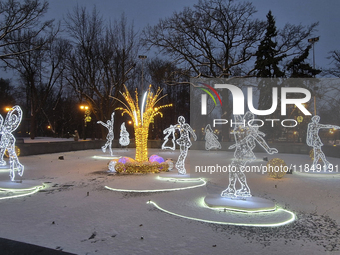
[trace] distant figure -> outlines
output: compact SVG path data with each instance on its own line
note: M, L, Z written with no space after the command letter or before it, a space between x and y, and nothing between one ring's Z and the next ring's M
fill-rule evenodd
M79 134L77 130L75 130L74 139L74 141L78 141L79 139Z
M317 163L320 159L323 161L324 165L323 167L325 172L329 167L330 163L331 162L328 162L321 148L323 144L319 136L319 130L323 128L326 129L340 129L340 127L338 126L331 125L325 124L319 124L320 118L318 115L316 115L312 117L311 121L308 125L307 132L307 136L306 141L307 145L313 147L314 156L314 160L311 169L317 170Z
M102 146L102 151L105 153L108 146L110 150L110 155L113 156L112 147L112 142L114 138L113 126L114 122L114 111L111 115L111 120L108 120L107 123L101 122L103 121L99 121L96 123L101 124L108 129L108 133L106 138L107 140L104 146Z
M7 114L5 121L3 121L3 118L0 114L0 132L1 136L0 145L0 165L4 166L6 163L3 158L4 154L7 149L9 158L10 166L10 175L11 181L15 181L15 169L21 177L24 171L24 166L20 163L15 150L15 144L16 140L12 133L14 131L17 129L21 122L22 116L22 109L18 106L14 106Z

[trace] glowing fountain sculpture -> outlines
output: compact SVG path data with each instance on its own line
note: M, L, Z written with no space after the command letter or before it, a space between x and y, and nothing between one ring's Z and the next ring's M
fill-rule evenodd
M235 139L235 144L229 147L229 149L235 148L234 157L231 164L231 170L229 173L229 184L226 190L224 190L221 194L222 197L229 197L233 198L238 197L240 198L251 197L251 192L247 184L246 177L244 171L246 163L253 161L257 158L256 157L253 152L256 145L255 141L265 149L269 154L273 154L279 152L274 148L270 148L263 138L266 135L262 132L258 131L258 129L255 125L249 126L248 123L252 123L254 116L249 110L243 117L239 115L235 115L235 126L233 131ZM236 182L239 181L241 185L240 189L236 190Z
M211 128L210 124L208 124L205 129L205 138L206 142L205 143L205 148L206 150L217 149L221 149L221 145L218 140L218 138Z
M129 134L126 129L125 124L125 122L123 122L121 126L120 133L120 137L119 142L121 145L122 146L128 146L130 143Z
M108 146L110 150L110 155L113 156L112 147L112 142L114 138L113 126L114 124L114 111L111 115L111 120L108 120L107 123L105 123L101 121L97 121L98 124L101 124L108 129L107 140L104 146L102 146L102 151L105 153Z
M180 147L180 154L177 161L175 165L177 169L179 174L185 175L186 173L185 164L185 160L187 156L188 150L191 146L192 144L190 138L190 133L196 142L196 138L197 139L196 135L191 127L188 123L185 123L185 119L183 116L179 116L178 119L178 124L174 125L172 125L168 128L164 130L167 133L173 133L174 135L175 130L178 129L180 133L180 137L176 140L176 142ZM173 135L173 142L175 138ZM163 145L162 148L163 150Z
M307 145L313 147L314 157L313 163L311 169L311 170L315 170L318 169L318 164L317 164L320 159L323 161L324 165L323 167L325 172L328 168L329 168L331 164L326 158L321 148L323 144L318 134L319 130L322 129L340 129L340 127L338 126L331 125L327 124L319 124L320 118L318 115L316 115L312 117L311 121L308 125L307 132L307 136L306 141Z
M21 177L24 171L24 166L20 163L15 151L15 144L16 140L12 133L12 132L16 130L20 124L22 119L22 111L19 106L15 106L10 109L4 121L2 116L0 114L0 132L1 136L0 145L0 165L4 166L6 163L3 158L6 150L7 150L9 158L10 166L10 175L11 181L15 181L15 169Z
M135 160L139 162L148 162L148 153L147 142L148 136L149 126L154 117L158 115L163 116L163 114L159 111L163 108L168 107L173 105L171 104L156 106L156 104L165 96L160 96L162 90L159 87L155 95L151 90L151 86L150 84L148 91L144 93L142 100L141 107L139 107L138 94L136 89L135 96L134 100L125 86L125 92L122 93L127 104L123 102L116 98L118 100L125 106L125 108L121 107L117 108L117 110L122 110L122 116L125 113L129 115L133 121L135 134L136 150Z

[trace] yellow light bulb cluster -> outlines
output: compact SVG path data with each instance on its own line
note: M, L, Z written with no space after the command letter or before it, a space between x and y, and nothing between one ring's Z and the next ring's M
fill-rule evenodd
M268 174L271 178L280 179L286 174L286 173L285 169L289 169L288 168L285 162L285 161L279 158L272 158L274 159L269 160L267 164L267 168Z
M167 95L160 96L162 91L159 87L156 93L151 92L151 84L143 99L142 106L142 112L141 112L138 99L138 93L136 88L135 95L135 100L131 95L125 85L125 90L122 94L127 104L122 102L125 107L119 107L115 110L121 110L123 116L125 113L130 116L133 122L134 126L135 133L136 153L135 159L139 162L148 161L148 154L147 143L149 127L155 116L159 115L163 118L163 114L159 111L164 108L172 106L172 104L169 104L156 107L156 104Z
M167 162L157 163L159 162L141 162L133 161L135 162L122 163L118 163L115 165L115 169L117 173L122 174L134 174L138 173L142 174L151 173L159 173L160 171L164 171L164 172L168 170L169 166Z

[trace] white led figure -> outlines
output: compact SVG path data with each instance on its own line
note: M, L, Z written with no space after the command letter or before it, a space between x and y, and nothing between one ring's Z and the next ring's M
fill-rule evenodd
M255 160L256 156L254 155L253 150L256 145L255 141L265 149L269 154L273 154L279 152L274 148L270 148L263 138L266 135L258 130L258 127L254 126L249 126L248 121L254 120L254 115L248 111L243 117L239 115L235 115L235 125L234 130L235 144L229 147L229 149L236 148L234 154L234 158L231 164L231 170L229 173L229 184L226 190L224 190L221 194L222 197L229 197L233 198L238 197L243 198L247 197L251 197L251 193L249 188L247 184L246 177L244 171L246 163ZM241 185L241 188L237 190L235 186L237 181L239 181Z
M129 134L126 129L125 124L125 122L123 122L121 126L120 133L120 137L119 142L121 145L122 146L128 146L130 142L129 135Z
M0 145L0 165L7 165L3 158L4 154L7 149L9 158L10 166L10 175L11 181L15 181L15 170L17 170L19 175L22 176L24 171L24 166L20 163L15 151L15 144L16 140L12 133L12 132L16 130L20 124L22 119L22 109L18 106L14 106L7 114L5 122L0 114L0 132L1 136Z
M185 119L183 116L179 116L178 119L178 124L177 124L173 126L172 125L168 128L169 130L173 129L173 133L174 135L175 130L178 129L180 133L180 137L176 140L176 142L180 147L180 154L176 163L176 167L178 171L178 173L183 175L186 174L185 164L185 160L187 156L188 150L191 146L192 144L190 138L190 133L195 141L197 139L196 135L192 129L189 124L185 123ZM175 137L173 135L173 140L174 140Z
M175 140L175 126L171 125L169 126L171 127L169 127L164 130L163 129L163 134L166 134L165 138L164 136L164 141L161 147L162 150L167 149L175 150L175 145L176 147ZM172 146L166 146L167 143L169 139L170 134L172 137Z
M221 149L221 144L219 143L218 138L216 134L214 134L213 129L212 131L211 127L209 123L205 128L205 140L206 140L205 144L205 148L206 150L217 149Z
M320 159L323 161L324 165L323 167L325 172L328 169L331 164L326 158L321 148L323 144L318 134L319 130L322 129L340 129L340 127L338 126L326 124L319 124L320 118L318 115L316 115L312 117L311 121L308 125L307 132L307 136L306 141L307 145L313 147L314 156L314 160L311 169L317 169L317 163Z
M101 121L97 121L98 124L101 124L108 129L108 133L106 138L107 140L104 146L101 147L103 152L104 152L105 154L107 147L109 147L111 156L113 156L112 147L112 142L114 138L113 126L114 124L114 111L111 115L111 120L108 120L107 123L105 123Z

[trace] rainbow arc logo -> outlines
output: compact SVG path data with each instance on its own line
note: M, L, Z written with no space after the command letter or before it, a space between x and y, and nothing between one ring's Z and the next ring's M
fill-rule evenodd
M221 106L222 106L222 101L219 95L215 89L211 86L207 84L199 82L201 83L198 84L201 84L206 87L197 87L207 93L201 95L201 114L203 115L207 115L207 95L208 94L211 97L215 105L216 107L217 105L217 103L215 98L211 92L210 93L209 89L215 94L219 101Z

